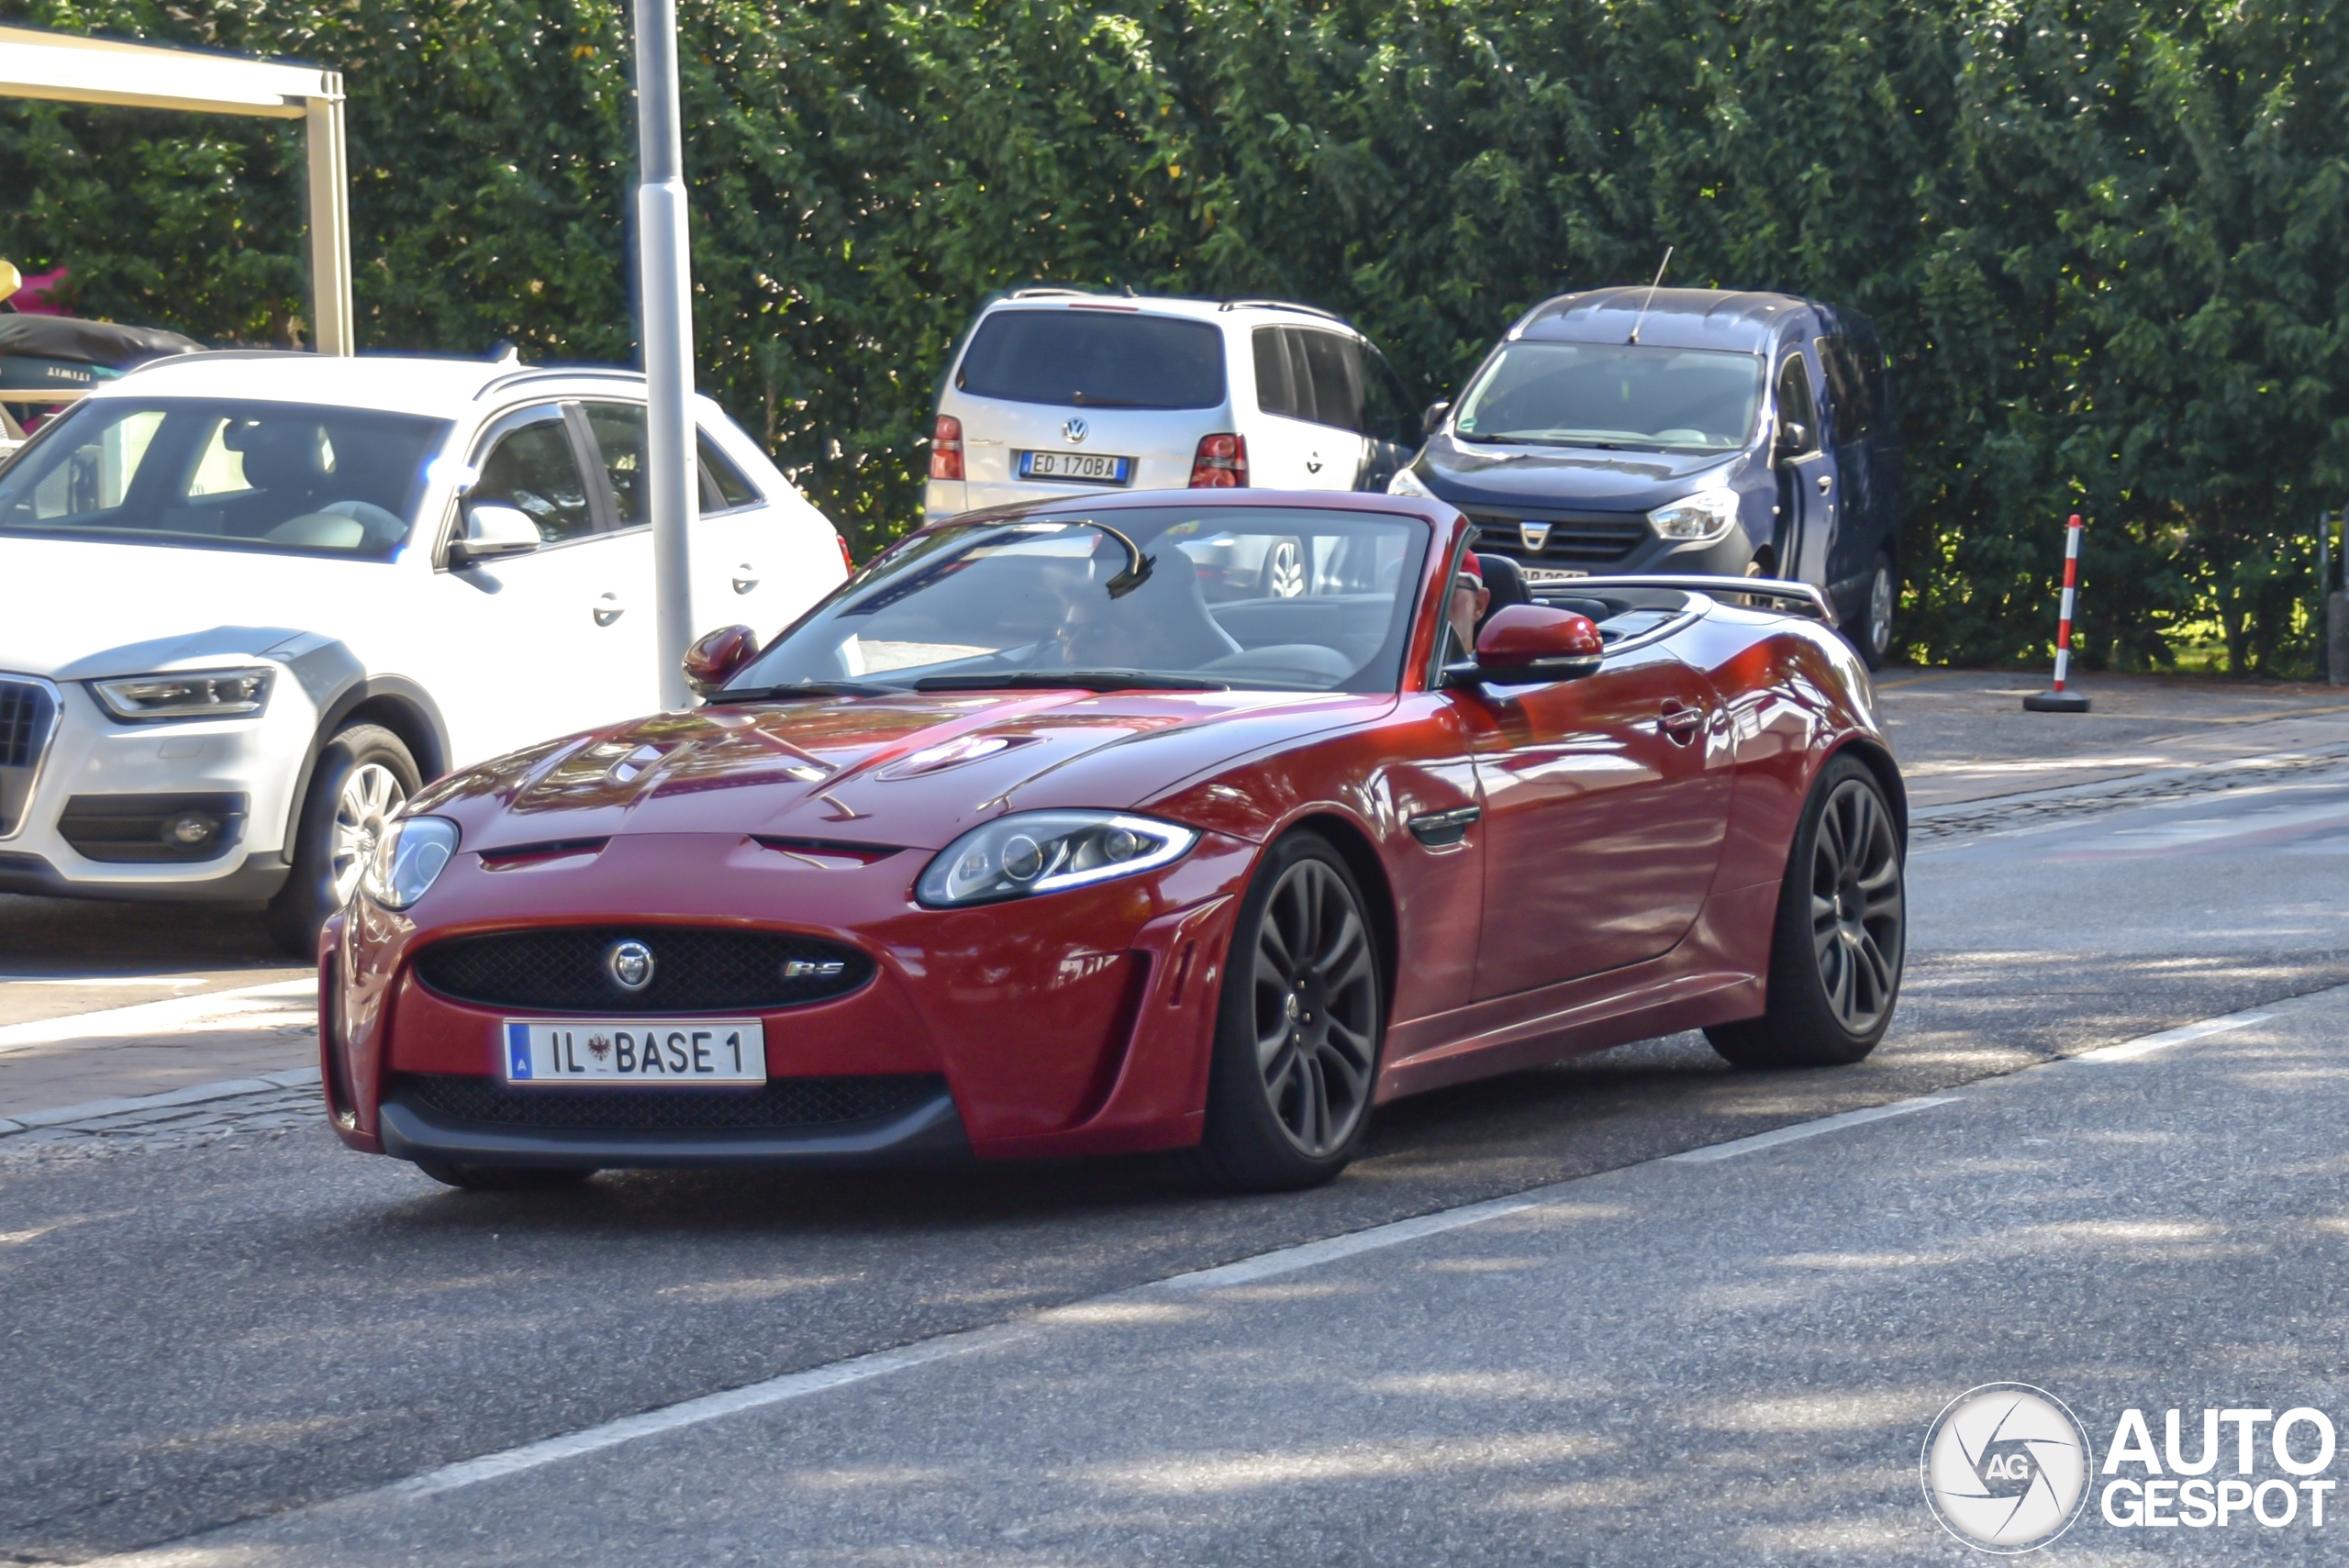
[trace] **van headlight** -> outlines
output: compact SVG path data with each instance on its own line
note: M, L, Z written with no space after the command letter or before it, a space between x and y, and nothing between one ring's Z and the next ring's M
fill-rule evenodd
M1662 538L1678 542L1709 542L1725 536L1739 519L1740 498L1729 490L1709 490L1675 501L1648 513L1649 521Z
M102 703L117 719L135 720L243 716L257 713L266 706L274 673L269 666L138 675L90 683Z
M1437 499L1432 491L1421 481L1411 468L1407 466L1398 470L1391 478L1386 491L1390 495L1430 499Z
M359 885L371 900L390 910L406 910L421 898L450 862L459 845L460 832L456 823L432 816L401 819L390 825L362 869Z
M937 855L916 883L917 898L928 907L947 907L986 903L1063 890L1156 869L1182 857L1199 838L1194 829L1146 817L1098 810L1052 810L1013 814L972 830Z

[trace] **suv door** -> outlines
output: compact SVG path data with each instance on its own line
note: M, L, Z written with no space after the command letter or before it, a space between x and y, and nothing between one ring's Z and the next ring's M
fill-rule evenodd
M1803 428L1803 439L1793 447L1779 446L1776 451L1780 514L1777 571L1781 575L1828 588L1838 525L1835 457L1822 446L1821 417L1812 373L1799 346L1788 346L1778 373L1776 401L1779 433L1798 423Z
M498 418L475 443L472 462L477 474L461 505L499 504L519 509L538 526L542 544L529 553L449 568L436 581L446 613L437 632L459 661L455 674L440 682L433 695L451 720L458 762L472 762L537 740L642 713L659 706L650 590L650 553L613 532L603 488L589 484L585 425L575 406L548 402Z

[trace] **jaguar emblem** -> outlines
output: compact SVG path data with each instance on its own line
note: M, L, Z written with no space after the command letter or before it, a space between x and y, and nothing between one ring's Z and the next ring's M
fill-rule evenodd
M656 963L651 951L641 941L631 939L614 943L605 953L605 967L612 981L622 990L632 993L642 991L651 982Z

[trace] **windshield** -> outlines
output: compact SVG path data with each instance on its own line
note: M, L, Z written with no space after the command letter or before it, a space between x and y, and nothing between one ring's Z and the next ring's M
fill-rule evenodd
M1112 689L1123 684L1322 691L1388 691L1397 687L1429 529L1418 519L1309 508L1167 507L1108 510L1100 515L951 525L918 535L866 569L729 684L730 693L849 682L883 689L1039 684L1060 679Z
M427 465L441 448L451 427L442 420L356 409L262 402L124 398L86 400L63 416L0 475L0 532L254 550L389 558L406 537Z
M1742 449L1755 425L1765 384L1763 358L1742 352L1521 340L1506 346L1462 398L1453 430L1461 440L1716 451Z
M1053 406L1166 409L1214 407L1226 399L1222 334L1208 323L1132 312L1130 307L1001 310L986 317L973 339L955 377L956 387L975 396Z

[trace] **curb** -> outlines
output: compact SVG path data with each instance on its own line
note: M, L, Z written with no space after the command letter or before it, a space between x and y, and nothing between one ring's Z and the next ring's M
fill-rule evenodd
M32 1130L138 1111L179 1106L317 1084L321 1074L317 1067L303 1067L244 1078L199 1084L144 1096L107 1098L76 1105L0 1116L0 1139Z

